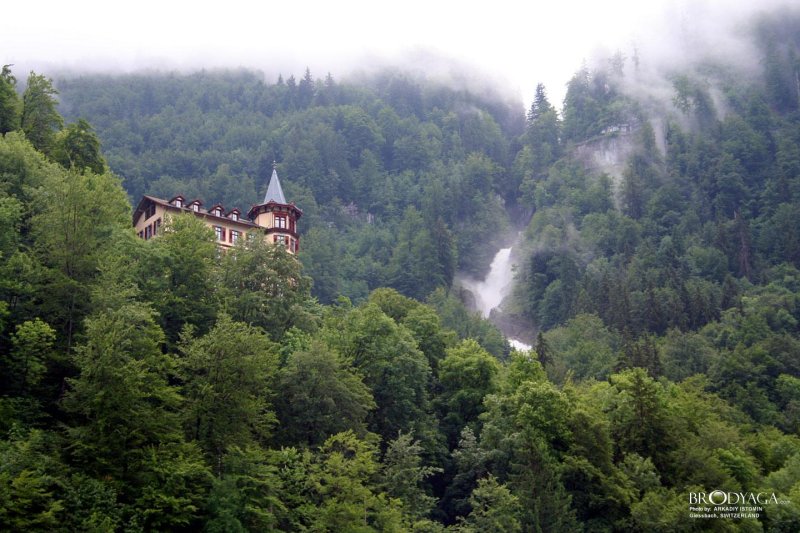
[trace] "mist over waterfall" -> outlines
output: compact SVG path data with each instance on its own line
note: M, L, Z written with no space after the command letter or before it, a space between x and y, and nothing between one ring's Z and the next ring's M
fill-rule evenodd
M513 281L512 247L500 249L493 258L489 272L484 280L480 281L465 277L460 280L462 286L474 296L476 309L486 318L490 318L493 310L499 307L503 301L511 292ZM508 341L515 348L519 350L530 350L531 346L509 336Z
M476 301L476 307L486 319L490 316L491 310L499 306L511 290L511 283L513 279L513 273L511 259L511 247L500 249L493 259L487 277L482 281L478 281L467 278L462 279L462 285L473 293Z

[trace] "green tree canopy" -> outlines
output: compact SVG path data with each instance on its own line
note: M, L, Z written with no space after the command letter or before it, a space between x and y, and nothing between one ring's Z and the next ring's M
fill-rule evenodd
M26 83L26 88L23 94L22 101L21 129L36 149L48 155L52 154L54 148L57 132L63 127L63 119L56 109L58 102L56 98L58 92L53 86L52 80L44 76L31 71Z

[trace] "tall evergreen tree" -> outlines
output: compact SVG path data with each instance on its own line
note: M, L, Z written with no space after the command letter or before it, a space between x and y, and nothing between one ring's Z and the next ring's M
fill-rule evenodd
M11 72L10 65L4 65L0 71L0 135L19 129L20 125L20 116L21 108L19 98L16 91L16 79Z
M301 108L304 108L310 106L314 97L315 85L309 68L307 66L304 76L300 81L297 88L298 99L298 103Z
M21 120L21 127L26 136L36 149L48 155L52 153L55 144L56 134L63 126L63 119L56 109L58 102L56 98L58 92L53 86L52 80L31 71L27 81L26 88L23 94L23 104Z

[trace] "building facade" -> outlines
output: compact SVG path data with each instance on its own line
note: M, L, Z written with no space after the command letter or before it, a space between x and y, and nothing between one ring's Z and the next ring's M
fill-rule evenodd
M244 217L239 209L226 210L222 205L216 204L206 209L200 200L187 201L183 196L179 195L168 201L151 196L144 195L133 214L133 225L138 236L146 240L155 237L163 226L166 218L184 213L191 213L201 219L214 230L218 246L224 249L232 247L240 240L260 235L270 242L283 245L289 253L296 254L299 250L299 236L297 232L297 221L302 215L302 211L293 204L286 201L276 170L274 167L263 203L253 206Z

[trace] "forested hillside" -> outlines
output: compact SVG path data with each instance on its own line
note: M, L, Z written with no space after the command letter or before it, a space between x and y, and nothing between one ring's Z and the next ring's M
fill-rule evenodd
M623 52L575 72L560 111L540 85L526 116L521 106L392 69L361 80L335 81L332 75L266 81L251 71L64 77L56 81L32 72L23 84L4 66L0 85L0 529L14 531L318 531L514 532L623 531L800 531L800 16L785 12L753 20L746 35L758 61L702 55L670 68ZM131 229L131 204L142 194L196 197L245 210L260 199L275 160L289 199L303 209L300 259L257 239L218 254L212 232L193 216L174 217L154 240L139 240ZM463 306L456 272L482 276L498 248L512 243L519 228L515 290L500 313L527 326L536 342L531 352L511 351L499 330ZM726 518L692 517L692 495L763 495L756 510Z
M313 294L325 303L333 302L340 293L360 302L376 287L390 286L423 300L436 286L450 287L457 266L477 274L486 270L509 225L506 204L515 202L522 174L507 172L525 123L521 109L497 99L455 90L397 71L387 71L360 85L337 83L330 74L316 80L308 70L298 83L293 76L266 84L257 73L242 71L67 79L57 82L67 118L89 118L100 138L112 170L126 177L125 187L134 202L144 193L170 198L179 193L246 210L262 197L275 160L290 199L303 209L304 264L315 281Z

